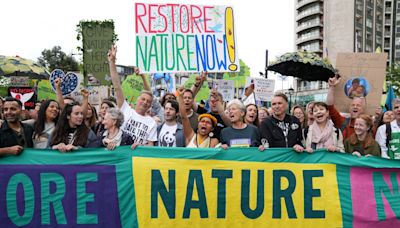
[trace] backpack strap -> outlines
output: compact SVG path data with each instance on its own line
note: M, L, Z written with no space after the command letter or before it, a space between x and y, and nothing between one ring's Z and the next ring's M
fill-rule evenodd
M388 149L389 142L391 139L391 131L392 131L390 123L386 123L386 146Z

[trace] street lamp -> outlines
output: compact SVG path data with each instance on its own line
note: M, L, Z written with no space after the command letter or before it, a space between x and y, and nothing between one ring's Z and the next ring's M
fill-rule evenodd
M288 90L289 100L289 113L291 111L292 101L292 95L294 94L294 90L291 86Z

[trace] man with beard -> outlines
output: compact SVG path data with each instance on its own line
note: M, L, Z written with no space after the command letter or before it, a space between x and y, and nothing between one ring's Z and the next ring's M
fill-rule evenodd
M17 155L21 153L24 147L33 148L32 134L33 136L33 128L26 124L20 123L20 118L22 107L22 103L18 100L12 97L6 97L4 101L3 108L3 113L4 121L1 126L0 131L0 155L7 155L5 154L13 155Z
M337 110L334 105L334 91L335 87L340 81L340 77L336 76L329 79L328 84L329 86L326 105L328 105L329 114L336 128L339 128L343 133L343 139L350 137L354 132L354 124L355 120L360 114L364 114L365 108L365 99L362 97L353 97L349 107L350 118L346 118L340 115L340 114Z
M185 141L182 124L177 123L177 115L179 112L179 107L178 103L174 100L166 100L164 104L164 116L165 122L157 127L157 141L156 145L163 147L185 147Z
M302 133L300 123L298 119L291 115L285 113L288 108L288 99L286 95L282 93L276 93L271 102L273 112L272 116L268 117L260 124L259 129L261 137L261 142L266 148L270 147L271 148L279 147L284 148L293 148L297 152L303 152L304 150L301 142L302 140Z
M151 106L153 99L153 94L149 91L142 91L136 101L136 105L134 109L131 108L125 99L123 94L121 85L120 78L117 72L115 63L117 50L114 45L108 53L108 58L112 83L114 87L117 105L121 110L124 115L125 119L121 129L126 133L132 137L133 143L132 148L134 148L138 145L147 145L152 146L157 139L156 131L157 125L153 118L145 114ZM135 68L135 72L138 76L140 74L139 69Z

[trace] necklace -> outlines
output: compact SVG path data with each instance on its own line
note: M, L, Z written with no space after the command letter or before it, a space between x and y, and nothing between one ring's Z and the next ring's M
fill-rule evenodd
M117 136L119 131L116 131L112 136L109 131L108 135L107 133L107 138L109 139L113 139Z

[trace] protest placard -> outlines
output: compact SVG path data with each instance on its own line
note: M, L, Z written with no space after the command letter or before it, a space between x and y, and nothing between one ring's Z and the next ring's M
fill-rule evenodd
M37 99L35 88L31 87L9 87L8 89L9 95L16 99L21 101L24 110L25 109L31 109L35 108L35 104Z
M234 16L232 7L226 6L222 6L174 4L155 4L135 3L135 10L136 42L136 65L140 68L142 72L154 73L161 72L198 72L202 71L215 72L235 72L240 70L239 59L237 53L237 47L234 22Z
M246 79L246 84L245 88L254 85L254 91L255 99L258 101L271 101L274 94L274 92L275 80L262 78L249 77L247 78Z
M113 42L114 36L114 25L112 21L99 22L95 21L85 21L80 23L82 31L84 72L85 74L85 82L90 85L107 85L110 78L109 67L107 58L107 54Z
M335 105L340 112L349 113L349 105L352 97L365 97L367 105L366 108L366 113L373 114L376 108L380 106L382 92L383 82L385 79L387 53L338 53L336 67L341 77L341 81L335 88Z
M230 80L214 80L214 85L218 92L219 92L223 95L223 99L225 102L229 102L229 101L234 99L234 91L235 93L234 81Z

